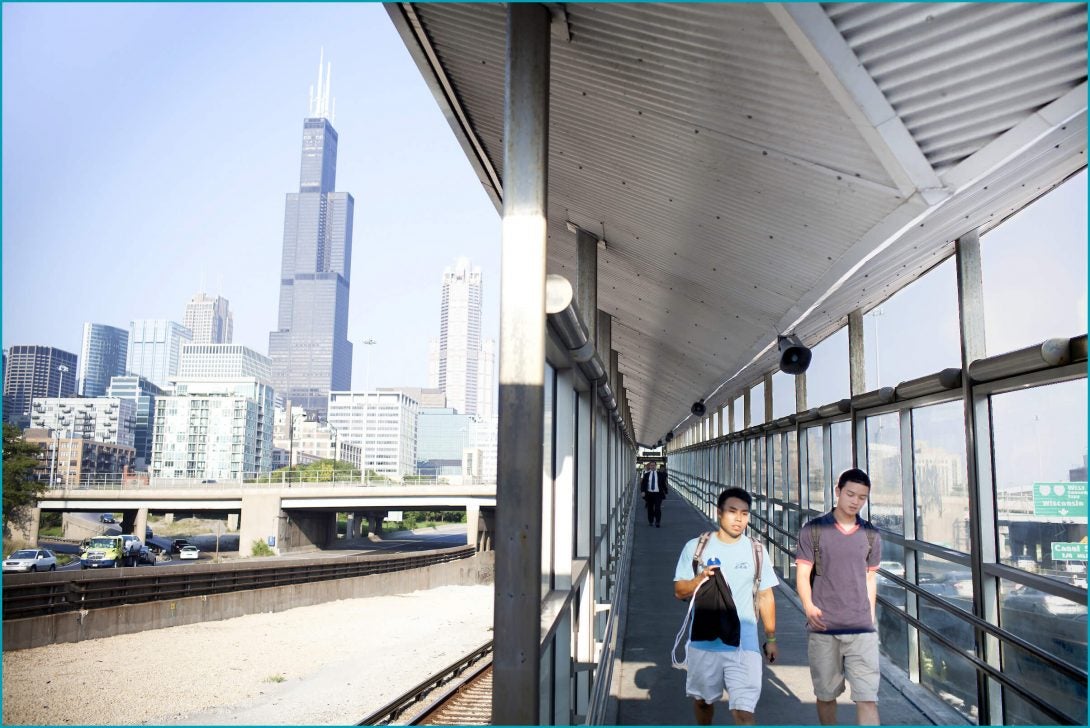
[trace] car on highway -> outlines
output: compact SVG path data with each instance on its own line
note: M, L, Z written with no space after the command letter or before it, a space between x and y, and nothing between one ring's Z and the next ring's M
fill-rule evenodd
M199 550L197 547L190 545L184 545L179 552L179 558L184 560L189 559L199 559Z
M141 545L139 549L137 561L144 564L154 565L156 562L156 557L154 552L146 545Z
M3 562L2 569L3 573L14 572L56 571L57 561L55 555L47 549L21 549L10 554Z
M180 553L181 549L186 546L190 546L189 542L184 539L174 539L171 543L170 549L171 553Z
M100 522L106 524L115 524L116 522L115 517L110 513L102 513L99 518Z

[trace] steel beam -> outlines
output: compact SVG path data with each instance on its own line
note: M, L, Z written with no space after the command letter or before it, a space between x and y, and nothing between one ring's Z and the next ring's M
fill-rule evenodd
M540 644L542 513L541 499L545 345L545 308L548 123L550 39L548 10L540 4L510 4L507 8L507 33L504 125L504 163L501 262L500 362L497 495L497 536L494 607L495 657L492 722L503 725L531 725L539 723L540 687Z

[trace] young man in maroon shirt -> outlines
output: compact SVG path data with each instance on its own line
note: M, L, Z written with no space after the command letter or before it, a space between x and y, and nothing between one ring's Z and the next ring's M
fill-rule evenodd
M803 605L809 632L808 654L819 720L822 725L836 725L836 699L845 690L845 680L851 687L851 698L856 704L858 725L878 725L879 651L875 617L877 586L877 570L881 556L881 540L877 529L858 515L869 497L871 482L863 470L853 468L844 472L838 480L836 505L831 512L808 522L800 532L797 550L797 591Z

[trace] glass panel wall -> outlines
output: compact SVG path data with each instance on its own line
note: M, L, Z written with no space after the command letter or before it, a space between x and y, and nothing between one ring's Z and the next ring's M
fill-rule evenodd
M823 428L819 426L805 429L805 439L807 450L807 482L808 504L810 510L820 512L825 510L824 494L825 472L824 465L824 451Z
M965 461L964 409L960 400L943 404L914 409L912 413L913 464L916 493L916 520L917 538L938 545L967 553L970 549L968 525L968 494Z
M1087 584L1087 557L1085 545L1087 534L1086 489L1087 473L1087 380L1070 381L991 396L994 449L994 477L997 495L998 555L1002 563L1067 581L1085 588ZM1070 500L1071 508L1063 507Z
M845 326L812 348L813 354L812 362L806 373L807 409L833 403L850 396L848 341L847 327Z
M960 332L958 316L955 262L950 258L864 316L864 332L866 360L866 387L868 391L888 386L960 365Z
M901 458L899 414L890 413L866 418L867 450L866 470L871 479L872 485L869 501L869 519L877 526L903 535L903 507L901 477Z
M1049 337L1069 337L1087 333L1087 173L1085 168L1065 183L1009 218L980 239L987 355L991 356L1038 343ZM1028 271L1025 263L1032 254L1032 268Z
M795 380L794 376L777 371L772 377L773 399L773 420L796 412Z

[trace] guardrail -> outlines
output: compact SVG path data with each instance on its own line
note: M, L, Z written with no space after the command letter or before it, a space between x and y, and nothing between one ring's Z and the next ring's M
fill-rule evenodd
M300 563L230 564L168 569L124 568L92 573L74 572L56 572L49 574L7 574L3 580L3 620L192 597L357 577L412 569L472 557L476 548L468 546L404 555L347 557L343 560L309 560Z
M68 480L59 477L52 489L57 490L85 489L106 490L165 488L251 487L255 488L286 485L308 485L357 487L410 486L463 487L467 485L495 485L495 478L408 476L398 479L376 476L362 476L357 473L335 472L275 472L245 473L237 477L216 479L151 477L146 475L138 476L131 474L90 474Z

